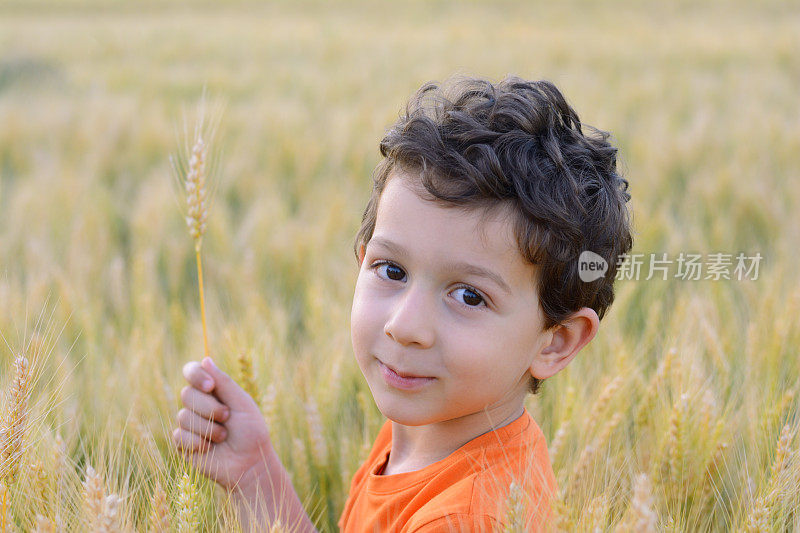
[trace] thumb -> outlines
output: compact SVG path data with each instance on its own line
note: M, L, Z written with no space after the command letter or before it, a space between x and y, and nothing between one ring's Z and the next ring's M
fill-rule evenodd
M219 369L210 357L205 357L201 363L202 368L211 376L214 382L213 394L231 409L242 409L251 405L252 401L249 395L237 384L235 380L223 371Z

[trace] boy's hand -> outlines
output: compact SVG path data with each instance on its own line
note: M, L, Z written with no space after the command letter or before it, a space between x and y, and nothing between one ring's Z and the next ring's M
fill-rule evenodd
M210 358L206 358L200 363L192 361L183 366L183 374L189 384L181 390L181 398L184 408L180 410L177 417L178 427L173 432L173 440L175 445L191 463L200 472L230 491L244 475L263 466L273 451L265 421L256 403L231 377L215 366Z

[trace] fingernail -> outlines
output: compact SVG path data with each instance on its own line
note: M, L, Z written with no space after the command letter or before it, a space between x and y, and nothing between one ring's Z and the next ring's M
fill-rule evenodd
M230 414L230 410L226 408L225 408L222 413L222 417L221 419L222 421L226 421L229 418Z
M211 380L207 379L208 380L203 381L202 385L204 390L208 392L209 390L210 392L213 387L213 383Z

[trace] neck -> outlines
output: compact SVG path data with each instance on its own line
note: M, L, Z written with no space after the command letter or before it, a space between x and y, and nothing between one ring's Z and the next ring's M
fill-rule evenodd
M388 475L419 470L445 458L471 440L484 434L509 424L524 413L524 406L521 402L517 405L507 405L470 414L454 419L418 426L406 426L392 421L392 445L390 455L383 474Z

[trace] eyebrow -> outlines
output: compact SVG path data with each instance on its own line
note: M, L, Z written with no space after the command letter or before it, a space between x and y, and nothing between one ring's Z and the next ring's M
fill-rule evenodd
M509 295L513 294L508 284L499 275L492 271L479 266L464 262L457 262L455 263L449 263L444 265L446 269L463 272L469 274L490 279L495 283ZM401 245L380 237L374 237L368 243L368 245L373 243L382 247L397 255L410 255L407 249Z

